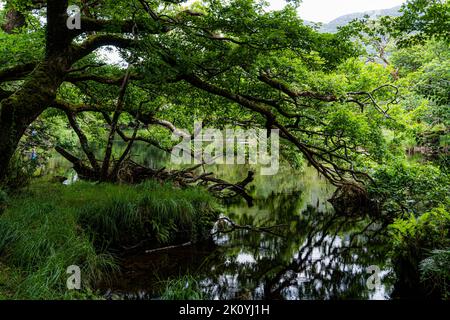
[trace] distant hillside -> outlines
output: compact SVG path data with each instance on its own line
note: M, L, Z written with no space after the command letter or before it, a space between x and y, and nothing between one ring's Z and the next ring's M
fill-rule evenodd
M402 6L398 6L393 8L380 10L370 11L359 13L355 13L347 15L342 16L334 20L327 24L324 24L319 31L329 33L333 33L337 32L338 27L344 26L353 20L357 19L361 19L368 15L372 17L389 16L401 16L399 10ZM311 22L304 22L307 24L311 24Z

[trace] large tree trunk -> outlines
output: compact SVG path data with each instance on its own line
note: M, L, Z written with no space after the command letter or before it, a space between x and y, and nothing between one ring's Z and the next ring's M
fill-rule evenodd
M0 121L0 130L1 128L0 137L0 182L6 177L9 163L13 155L18 143L17 138L12 141L9 139L13 136L11 126L5 125L3 121Z
M7 168L20 140L29 126L55 99L56 93L63 80L63 71L65 66L62 60L57 61L49 61L41 63L29 76L20 90L0 102L0 182L4 179L7 173Z
M46 59L39 64L25 80L21 88L10 96L0 101L0 182L4 179L7 173L8 166L21 138L30 124L54 101L58 89L62 83L66 72L71 65L69 47L71 39L68 35L68 30L65 24L67 17L66 9L68 4L68 0L47 0L47 7L46 54ZM6 31L11 32L22 25L23 15L12 8L8 13L6 23L3 27ZM41 3L37 1L31 1L32 6Z
M5 99L0 106L0 182L4 179L7 174L8 166L21 138L23 135L27 127L26 122L30 122L23 118L18 117L19 113L17 109L19 107L15 105L13 100Z

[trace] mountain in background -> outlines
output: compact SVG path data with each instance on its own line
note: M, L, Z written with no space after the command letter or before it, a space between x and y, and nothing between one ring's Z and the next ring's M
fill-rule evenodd
M333 33L337 32L338 28L346 25L352 21L356 19L363 19L367 15L373 18L383 16L400 16L401 14L398 10L402 7L400 6L393 7L395 8L376 10L350 14L342 16L326 24L323 24L319 30L325 33ZM314 23L309 21L305 21L305 25L314 25Z

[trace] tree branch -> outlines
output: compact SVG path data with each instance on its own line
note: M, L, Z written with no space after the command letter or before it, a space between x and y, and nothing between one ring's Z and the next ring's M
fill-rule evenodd
M66 159L73 164L75 170L81 178L93 179L93 177L97 177L97 173L90 168L84 165L82 160L78 158L71 154L60 146L55 146L55 150Z
M73 83L89 81L93 81L98 83L110 85L121 86L125 78L125 76L117 77L107 77L98 75L88 74L82 74L76 75L68 74L70 75L66 76L65 81ZM135 74L131 74L130 76L130 80L142 80L143 76Z
M114 111L112 110L105 110L105 108L101 106L97 105L75 104L69 103L65 101L58 99L51 104L51 108L55 108L61 110L65 112L75 113L88 112L101 112Z
M74 114L70 112L66 112L67 117L72 128L73 128L77 135L79 139L81 145L84 152L87 156L90 163L95 172L99 172L100 168L97 162L96 158L94 154L90 148L88 140L86 136L83 132L79 126L77 122Z
M72 45L71 61L75 62L79 60L88 55L94 51L102 47L107 46L113 46L119 48L131 48L137 45L136 40L112 34L103 34L99 35L95 35L90 37L84 42L80 45Z
M122 164L125 160L131 150L133 145L136 140L137 134L140 127L139 119L140 113L140 108L137 113L135 121L136 121L135 127L133 133L133 134L126 148L117 162L114 167L112 173L113 176L117 176L117 175Z
M270 77L268 73L264 72L261 72L258 78L261 81L267 84L273 88L281 91L286 94L290 97L294 99L301 98L310 98L322 101L329 102L333 102L339 100L336 96L332 94L322 94L314 92L306 91L295 91L291 89L285 84L281 82Z
M81 19L81 23L82 29L78 30L72 30L70 36L74 38L84 33L93 32L106 32L110 34L131 34L136 28L139 32L147 34L158 34L163 33L167 31L167 27L166 27L160 23L155 23L151 24L147 23L141 23L137 21L133 20L106 20L96 19L88 17L83 16Z
M6 82L9 81L15 81L22 80L29 74L34 70L38 63L36 62L30 62L28 63L20 64L12 67L1 70L0 71L0 83Z
M114 138L118 124L119 119L123 109L124 101L125 96L127 87L129 83L130 72L130 68L128 68L127 72L123 81L121 88L120 88L118 100L111 124L111 129L109 135L105 153L105 155L101 171L102 177L105 178L107 177L109 168L110 160L112 154L112 150Z

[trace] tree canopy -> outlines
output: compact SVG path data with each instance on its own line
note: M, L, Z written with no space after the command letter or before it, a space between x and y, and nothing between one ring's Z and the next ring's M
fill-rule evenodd
M371 179L367 168L370 163L382 163L389 153L388 143L382 131L398 128L400 124L391 114L399 114L397 78L394 72L377 63L366 63L360 59L362 52L353 40L354 31L344 27L336 34L320 33L312 27L306 26L297 14L298 2L292 2L280 11L268 11L264 2L249 0L196 2L189 6L183 1L106 1L91 3L87 1L18 1L6 1L2 36L1 105L1 175L5 175L7 165L26 130L45 111L51 108L63 113L78 136L87 161L77 159L79 166L99 179L113 179L122 162L111 165L111 144L116 134L131 145L119 159L124 159L136 140L145 141L167 151L174 147L169 137L178 128L193 128L192 116L218 128L232 126L279 129L284 142L282 153L292 164L300 155L334 184L339 186L351 184L361 187ZM446 28L437 19L446 19L448 2L432 2L414 1L404 5L402 17L382 20L380 26L402 41L404 35L445 37ZM87 112L95 119L111 126L104 158L100 163L93 154L87 137L79 125L80 119L86 119ZM71 29L67 27L69 5L77 5L81 12L81 29ZM130 136L121 131L120 124L134 120L135 133ZM112 52L116 61L105 61L104 50ZM66 155L70 154L60 146L58 150ZM440 32L429 29L443 27Z

